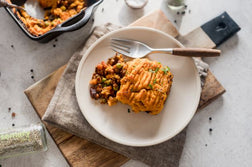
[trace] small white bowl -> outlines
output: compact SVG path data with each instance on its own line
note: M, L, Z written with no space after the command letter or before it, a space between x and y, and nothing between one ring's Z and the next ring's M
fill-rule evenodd
M139 9L144 7L148 2L148 0L125 0L125 3L130 7L134 9Z

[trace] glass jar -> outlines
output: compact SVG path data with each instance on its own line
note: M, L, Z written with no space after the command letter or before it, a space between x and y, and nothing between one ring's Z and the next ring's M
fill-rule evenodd
M42 151L46 151L47 149L47 144L45 132L45 128L43 124L39 123L40 124L33 124L29 126L22 127L9 129L2 131L0 131L0 159L5 158L16 156L20 155L25 154Z
M173 10L178 10L183 8L185 4L184 0L168 0L168 7L172 9Z

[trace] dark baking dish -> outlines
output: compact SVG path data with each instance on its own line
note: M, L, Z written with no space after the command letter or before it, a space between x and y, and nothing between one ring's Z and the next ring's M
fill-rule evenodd
M88 21L92 15L92 14L95 9L103 0L87 0L87 8L84 10L83 10L73 17L58 25L53 29L49 31L44 34L39 36L35 36L30 33L22 22L11 9L7 8L5 8L6 10L14 20L19 26L22 30L30 39L43 43L45 43L51 40L61 34L65 32L75 31L76 30L84 26Z

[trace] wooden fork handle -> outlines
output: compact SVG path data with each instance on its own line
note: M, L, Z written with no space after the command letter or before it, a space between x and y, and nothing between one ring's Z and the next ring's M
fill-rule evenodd
M220 50L214 49L198 48L174 48L172 54L174 55L178 55L192 57L213 57L220 56L221 52Z

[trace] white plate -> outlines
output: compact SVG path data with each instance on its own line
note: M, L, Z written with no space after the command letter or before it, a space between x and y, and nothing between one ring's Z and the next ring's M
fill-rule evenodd
M130 27L114 31L102 37L93 44L86 52L79 65L76 77L76 93L79 106L84 116L91 126L108 139L118 143L130 146L148 146L157 144L165 141L171 138L183 130L192 118L195 113L199 102L201 89L198 73L192 58L160 54L153 54L148 57L152 60L156 60L160 62L164 65L168 65L174 75L174 80L169 97L168 97L163 110L160 114L154 116L143 112L137 114L133 112L127 113L130 106L119 103L111 107L103 104L99 104L98 101L91 99L89 91L89 82L95 69L96 65L102 61L107 61L107 59L114 56L115 52L112 51L109 46L110 38L115 37L125 38L138 40L143 42L154 48L171 47L183 47L181 43L180 43L172 37L160 31L148 28L138 27Z

